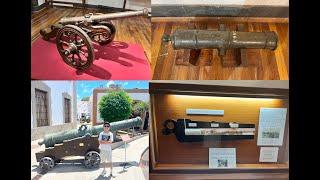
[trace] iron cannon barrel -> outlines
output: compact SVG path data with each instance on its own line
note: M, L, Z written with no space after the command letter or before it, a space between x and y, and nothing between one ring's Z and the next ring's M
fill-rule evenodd
M224 49L236 48L253 49L269 49L274 50L277 46L277 36L275 32L252 32L230 31L223 31L201 30L176 30L171 37L173 44L173 49L209 49L213 48Z
M148 9L146 8L141 10L135 11L121 12L105 14L93 15L88 16L72 17L67 17L63 18L58 22L61 24L70 24L83 21L87 21L89 22L96 21L109 20L121 18L137 16L146 15L148 14Z
M92 136L93 135L97 135L101 132L103 131L103 125L99 125L93 126L90 127L86 125L83 125L78 128L80 129L74 129L67 131L56 133L49 134L45 136L43 140L38 143L40 145L45 144L45 147L52 147L56 144L63 143L63 141L72 139L85 136L88 135ZM142 125L142 121L140 117L136 117L136 118L129 119L111 123L111 127L110 132L114 132L118 130L128 129L128 128L140 126Z

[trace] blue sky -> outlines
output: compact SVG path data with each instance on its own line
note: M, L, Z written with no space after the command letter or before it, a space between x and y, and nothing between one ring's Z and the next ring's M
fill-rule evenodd
M84 97L87 97L92 95L92 93L93 89L98 88L105 88L109 86L109 84L121 84L123 89L131 89L135 88L144 89L148 89L149 87L149 82L147 81L76 81L76 87L77 95L77 99L80 100Z

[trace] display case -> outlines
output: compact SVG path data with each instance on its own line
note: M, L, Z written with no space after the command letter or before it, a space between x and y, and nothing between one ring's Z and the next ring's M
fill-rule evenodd
M151 81L149 86L151 115L150 150L150 179L159 179L167 177L175 177L174 179L252 179L288 179L289 165L289 110L288 89L284 88L262 87L255 87L235 85L230 80L229 85L221 85L207 83L203 84L199 83L193 84L187 81L176 83L157 81Z

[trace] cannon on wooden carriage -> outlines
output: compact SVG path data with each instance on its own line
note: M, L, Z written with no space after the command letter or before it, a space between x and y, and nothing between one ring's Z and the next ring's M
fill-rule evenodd
M68 131L50 134L46 135L43 140L38 143L40 145L45 145L45 150L35 154L37 162L39 162L39 166L42 171L47 171L51 169L65 157L70 156L84 156L83 164L88 168L94 168L99 166L100 162L99 148L98 137L99 133L103 131L103 125L92 126L90 127L86 125L82 125L77 129L75 129ZM110 131L113 132L130 128L138 127L142 125L142 121L140 117L129 119L111 123L111 127Z
M41 34L44 40L49 40L52 38L56 38L56 44L58 51L64 62L70 66L80 70L84 70L90 67L94 59L94 50L92 42L96 42L102 45L108 44L113 41L116 31L115 27L110 20L115 19L122 18L145 15L148 15L148 9L147 8L137 11L131 11L114 13L106 14L94 14L90 13L80 17L66 17L59 20L57 24L51 25L51 27L40 30L40 34Z

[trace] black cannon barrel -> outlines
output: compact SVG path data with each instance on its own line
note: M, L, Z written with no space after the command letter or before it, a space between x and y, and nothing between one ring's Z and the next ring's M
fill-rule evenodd
M278 38L275 32L252 32L230 31L224 31L202 30L176 30L171 37L174 49L209 49L213 48L222 49L241 48L246 49L269 49L274 50L277 46L277 42Z

